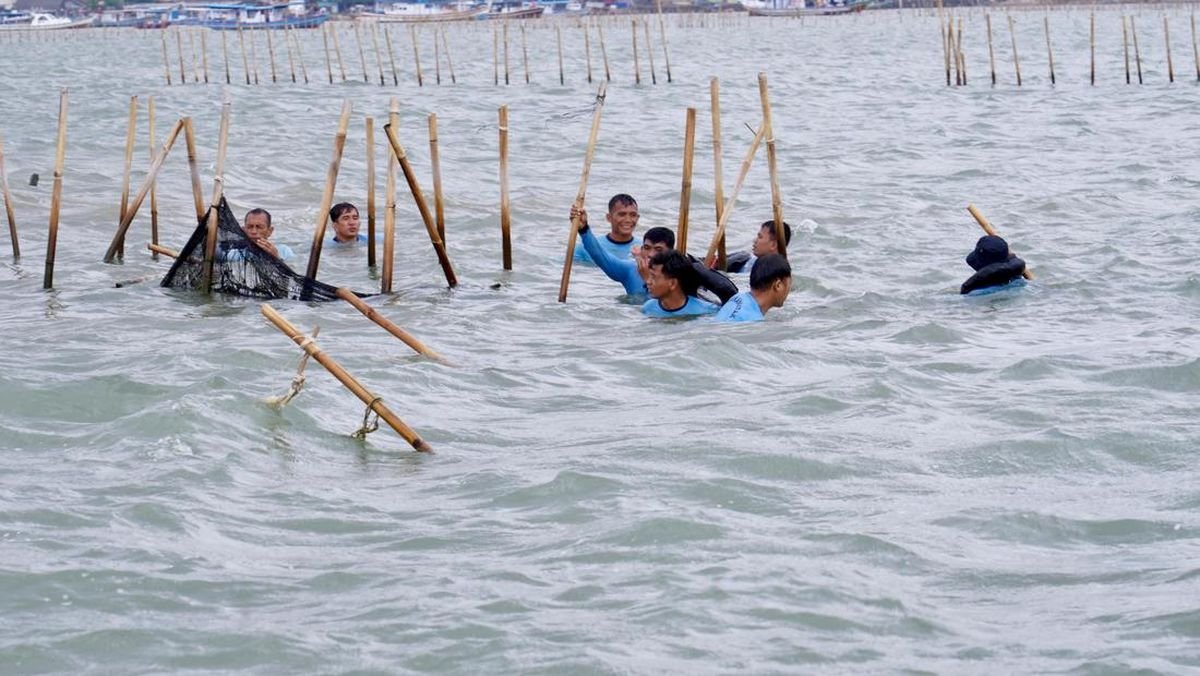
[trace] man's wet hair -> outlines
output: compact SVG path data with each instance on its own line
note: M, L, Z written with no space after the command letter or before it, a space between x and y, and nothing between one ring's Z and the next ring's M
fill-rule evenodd
M772 219L762 223L759 229L768 229L773 239L776 237L775 221ZM785 243L785 247L789 245L792 234L790 226L785 220L783 226Z
M243 223L252 215L265 215L268 227L271 227L272 223L271 214L267 210L260 208L255 208L248 211L245 216Z
M666 277L677 280L683 293L688 296L695 296L700 286L700 278L687 256L675 250L658 253L650 259L649 265L653 268L661 268L661 273Z
M787 259L779 254L768 254L757 259L754 264L750 274L750 285L752 290L761 291L766 290L772 286L775 281L790 278L792 274L791 266Z
M658 226L648 229L643 236L643 242L647 244L664 244L670 249L674 249L675 243L675 236L673 231L665 227Z
M611 212L618 206L632 206L637 207L637 202L633 197L627 194L621 193L613 196L608 203L608 211Z
M352 211L359 212L356 206L347 202L343 202L334 205L330 210L329 214L331 220L336 221L340 218L340 216L347 212Z

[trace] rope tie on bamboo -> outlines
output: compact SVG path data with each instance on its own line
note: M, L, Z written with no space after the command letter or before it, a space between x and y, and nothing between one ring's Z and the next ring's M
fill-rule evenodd
M279 411L284 407L302 391L306 381L304 373L309 356L306 351L300 360L297 371L290 384L288 392L280 396L269 397L265 400L268 405ZM320 330L319 326L315 326L310 337L306 335L299 345L302 350L313 344Z
M359 440L364 440L367 435L375 431L379 428L379 417L378 413L374 411L374 404L382 402L382 397L375 396L366 406L361 427L350 436Z

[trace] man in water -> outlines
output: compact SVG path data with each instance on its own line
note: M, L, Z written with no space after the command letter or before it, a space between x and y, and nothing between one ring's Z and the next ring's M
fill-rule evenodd
M606 217L611 229L603 238L598 238L600 245L616 259L621 260L628 259L635 244L634 231L640 217L637 202L631 195L621 193L613 196L609 201ZM576 246L574 253L574 261L579 263L596 264L583 246Z
M1026 267L1025 262L1011 253L1005 240L999 236L987 235L978 240L974 250L966 257L966 261L976 273L964 282L959 290L962 295L977 290L1006 285L1022 276Z
M792 270L786 258L779 254L766 254L756 260L750 275L751 291L740 293L734 296L721 307L716 317L717 321L738 322L762 321L770 309L782 307L790 292Z
M276 245L269 241L273 233L273 228L270 213L263 208L256 208L247 212L244 218L242 228L246 236L258 247L272 256L282 261L286 261L295 257L293 250L286 245ZM246 260L246 249L239 248L230 250L222 257L228 262Z
M700 278L692 263L685 255L675 251L667 251L653 255L648 264L648 273L645 284L650 299L645 302L642 307L643 313L651 317L664 318L703 315L718 312L718 306L695 297L700 285Z
M606 252L589 228L586 211L572 208L571 213L572 221L578 216L578 230L585 248L591 257L607 276L622 285L628 295L639 302L644 302L647 295L646 279L649 274L649 261L655 254L674 250L675 236L670 229L662 227L651 228L644 233L642 246L631 248L632 259L619 259ZM692 263L700 279L700 285L714 294L723 302L738 292L736 286L721 273L707 269L699 260Z
M757 258L770 254L780 254L777 240L774 219L763 222L752 245L751 252L741 251L735 252L727 257L726 271L732 273L747 272L751 270ZM792 235L790 226L785 220L783 224L785 248L790 245L790 240Z
M352 246L358 243L367 243L367 236L359 232L360 226L359 210L352 204L344 202L334 205L330 210L329 215L332 222L333 235L326 239L326 244L336 246Z

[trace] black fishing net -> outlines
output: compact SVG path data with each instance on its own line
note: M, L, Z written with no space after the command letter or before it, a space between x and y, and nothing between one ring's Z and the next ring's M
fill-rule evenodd
M223 197L218 207L218 242L213 264L212 291L262 299L287 299L307 301L322 301L337 300L337 288L307 277L294 271L279 259L263 250L247 237ZM161 286L178 289L201 290L203 283L203 260L207 231L208 214L199 220L196 229L162 281Z

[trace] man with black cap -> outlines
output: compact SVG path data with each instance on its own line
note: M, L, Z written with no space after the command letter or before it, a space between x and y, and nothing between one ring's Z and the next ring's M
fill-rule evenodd
M960 294L966 294L977 290L1005 285L1022 276L1026 267L1025 261L1009 252L1008 244L1003 238L993 235L985 235L978 240L974 250L966 258L966 262L977 272L962 284Z

